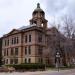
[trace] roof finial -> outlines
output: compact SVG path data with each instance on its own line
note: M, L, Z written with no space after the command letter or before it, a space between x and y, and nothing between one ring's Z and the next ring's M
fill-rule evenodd
M40 3L37 3L37 8L40 8Z

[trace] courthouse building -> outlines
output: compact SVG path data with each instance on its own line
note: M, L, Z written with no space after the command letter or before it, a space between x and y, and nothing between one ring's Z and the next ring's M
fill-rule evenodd
M47 23L48 22L45 18L45 12L40 8L40 4L38 2L37 6L38 7L34 10L32 14L32 18L29 20L30 24L31 25L25 26L24 26L18 29L14 29L10 32L9 33L4 35L2 38L3 39L2 42L2 52L3 60L4 64L14 64L29 63L42 63L51 64L55 64L55 58L56 48L57 50L60 48L56 47L56 46L56 43L58 43L57 46L58 45L60 44L58 42L59 42L61 41L56 42L55 43L56 37L58 38L58 34L60 34L56 28L55 27L51 28L48 28ZM64 52L63 48L62 50L58 52L62 53L61 56L61 61L63 64L63 60L64 62L67 60L63 59L65 58ZM61 48L62 47L64 46L64 42L63 40L66 39L62 36L64 35L61 35L63 38L62 42L63 41L61 44ZM63 57L62 56L63 54Z

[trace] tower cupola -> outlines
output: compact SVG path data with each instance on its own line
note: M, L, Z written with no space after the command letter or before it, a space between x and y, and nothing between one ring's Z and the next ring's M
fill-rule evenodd
M42 27L47 28L47 20L45 18L45 12L40 8L40 4L38 2L37 4L37 8L35 9L34 10L32 14L32 19L30 21L30 25L35 24L39 27Z
M38 12L42 14L45 14L43 10L40 8L40 4L38 3L37 2L37 7L33 12L33 16L35 13L39 13Z

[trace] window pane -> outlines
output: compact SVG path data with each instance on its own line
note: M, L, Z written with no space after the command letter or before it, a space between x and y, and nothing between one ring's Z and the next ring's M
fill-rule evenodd
M27 63L27 59L25 57L25 63Z
M14 37L14 44L16 44L16 37Z
M43 47L39 46L38 50L38 54L41 55L42 55L43 51Z
M18 59L14 59L14 63L17 64L18 64Z
M5 64L5 58L3 61L3 64Z
M7 41L8 47L9 45L9 38Z
M14 41L12 37L12 45Z
M25 43L27 43L27 34L25 37Z
M29 35L29 42L31 42L31 35Z
M19 42L19 38L17 36L16 41L18 45Z
M31 46L29 46L29 54L31 54Z
M42 63L43 62L42 58L38 58L38 63Z
M10 64L13 64L13 59L10 59Z
M6 39L5 41L5 47L6 45Z
M7 50L7 57L8 55L8 48Z
M18 55L18 48L15 48L15 55Z
M27 47L25 47L25 54L27 54Z
M38 63L40 63L40 58L38 58Z
M43 59L41 58L40 60L42 64L43 60Z
M6 64L8 64L8 59L6 59Z
M4 49L4 56L6 56L6 49Z
M29 57L28 62L29 63L31 63L31 59Z
M14 55L14 50L15 49L11 48L11 55Z
M42 35L39 35L38 38L38 42L42 42Z

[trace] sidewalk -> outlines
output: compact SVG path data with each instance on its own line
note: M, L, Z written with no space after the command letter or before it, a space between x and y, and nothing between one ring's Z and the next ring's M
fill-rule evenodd
M41 71L29 72L11 72L13 73L8 72L4 73L6 72L0 73L0 75L75 75L75 69L70 69L68 70L59 70L59 73L57 70L53 70Z

